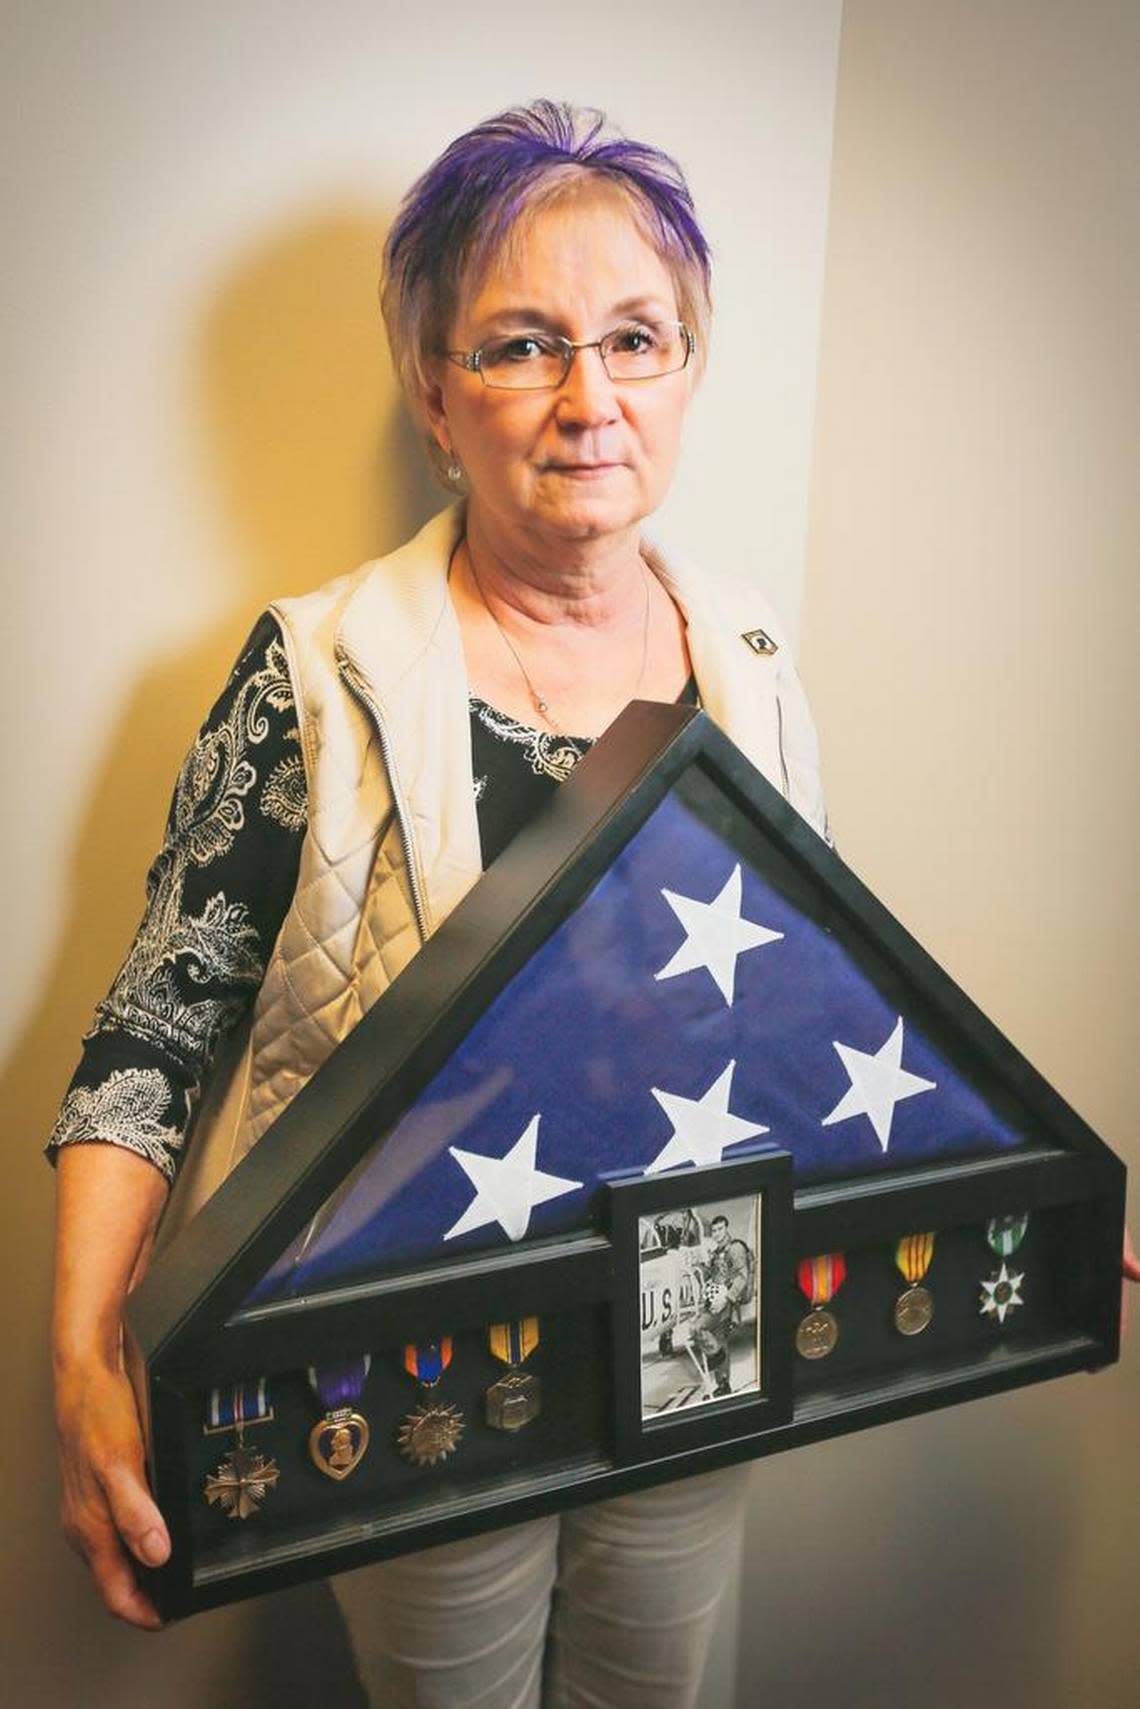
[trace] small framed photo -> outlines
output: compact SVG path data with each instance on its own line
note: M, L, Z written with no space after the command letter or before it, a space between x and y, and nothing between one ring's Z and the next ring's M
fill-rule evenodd
M656 1456L664 1450L662 1434L677 1431L679 1439L713 1441L761 1427L791 1416L790 1336L779 1333L786 1312L778 1279L785 1273L791 1199L788 1155L772 1152L719 1165L611 1183L613 1236L618 1277L614 1325L616 1438L619 1460Z

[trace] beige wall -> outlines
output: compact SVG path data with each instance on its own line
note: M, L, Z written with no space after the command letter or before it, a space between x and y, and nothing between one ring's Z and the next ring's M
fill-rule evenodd
M803 661L822 731L833 822L844 855L1120 1154L1137 1163L1139 768L1140 519L1136 506L1140 403L1136 164L1140 157L1140 10L1132 0L846 0L842 33L803 634ZM898 1706L1122 1709L1137 1702L1136 1522L1140 1501L1136 1430L1140 1360L1134 1340L1121 1367L807 1450L763 1470L749 1546L752 1582L767 1580L754 1620L743 1619L742 1704Z
M598 0L555 14L512 0L485 9L444 0L420 9L383 0L203 0L191 7L168 0L19 0L5 10L1 110L17 240L0 273L7 429L1 537L8 605L3 758L8 816L2 1090L9 1175L0 1241L10 1291L1 1428L8 1540L1 1562L3 1689L23 1704L99 1709L154 1705L306 1704L321 1695L351 1709L355 1699L335 1608L315 1589L199 1620L154 1642L114 1627L99 1615L54 1529L55 1492L44 1358L51 1177L37 1155L90 1014L133 931L177 760L267 597L314 584L397 542L441 500L428 483L394 395L373 301L377 248L401 190L451 135L501 105L543 93L596 102L685 161L718 256L718 338L668 519L674 537L724 574L760 573L792 622L798 620L840 0L711 0L698 11L675 0L634 0L621 12ZM733 1656L722 1643L716 1666L723 1681Z

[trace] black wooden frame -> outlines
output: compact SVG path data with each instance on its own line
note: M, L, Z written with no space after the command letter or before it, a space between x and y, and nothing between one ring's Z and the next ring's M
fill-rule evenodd
M1117 1357L1124 1166L706 717L690 708L636 702L586 757L543 815L511 845L186 1229L165 1245L127 1308L129 1354L147 1430L150 1476L174 1538L172 1560L153 1580L162 1613L177 1615L381 1558L963 1399L1110 1362ZM248 1292L382 1134L387 1133L497 994L593 886L658 804L689 769L825 896L836 919L870 938L889 976L904 981L926 1018L1019 1113L1034 1142L1023 1150L800 1185L780 1216L779 1159L743 1159L721 1167L762 1178L772 1224L764 1255L791 1267L800 1256L1010 1212L1061 1207L1072 1220L1074 1316L1041 1336L933 1367L923 1361L793 1403L788 1373L795 1309L769 1280L765 1303L772 1389L752 1403L635 1428L620 1359L615 1353L613 1431L556 1466L463 1491L442 1480L436 1493L380 1511L331 1505L325 1526L262 1541L255 1521L230 1529L216 1558L195 1558L192 1513L203 1497L191 1481L187 1446L205 1387L305 1364L314 1345L328 1358L502 1318L574 1307L608 1313L615 1350L621 1347L639 1203L696 1198L697 1171L687 1170L611 1189L613 1225L423 1264L305 1299L247 1308ZM702 1182L700 1197L733 1196Z

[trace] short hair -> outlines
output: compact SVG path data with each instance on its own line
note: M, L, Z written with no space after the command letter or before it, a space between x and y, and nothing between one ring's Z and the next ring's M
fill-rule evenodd
M725 1227L729 1226L729 1217L723 1213L715 1213L710 1220L710 1231L719 1224L723 1224Z
M509 241L521 218L565 195L592 185L606 186L626 200L635 222L672 275L680 316L696 335L695 362L703 368L711 316L711 251L696 218L692 197L680 166L668 154L618 133L601 111L543 99L496 114L455 139L407 192L385 245L380 301L399 383L418 413L429 380L428 365L443 348L462 290Z

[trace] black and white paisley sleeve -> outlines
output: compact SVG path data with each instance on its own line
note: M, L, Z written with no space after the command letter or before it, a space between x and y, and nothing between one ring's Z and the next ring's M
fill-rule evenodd
M173 1179L214 1051L221 1037L241 1019L256 994L295 886L307 811L306 788L292 688L278 624L269 612L260 618L178 774L163 843L148 873L146 910L126 960L100 1005L46 1149L50 1158L66 1143L105 1142L132 1149Z

